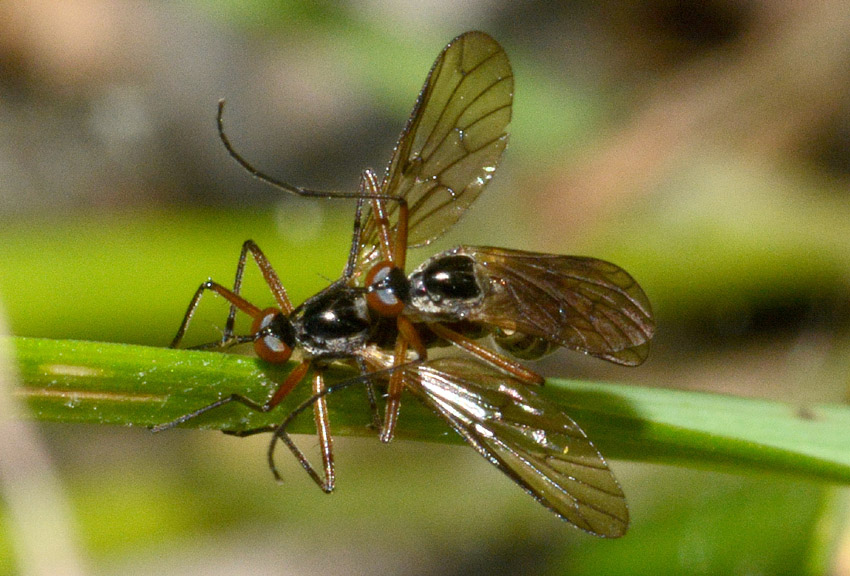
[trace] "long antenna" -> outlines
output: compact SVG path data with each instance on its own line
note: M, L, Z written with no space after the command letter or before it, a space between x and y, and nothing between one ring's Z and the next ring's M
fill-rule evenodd
M236 151L225 132L223 121L223 113L226 100L221 98L218 103L217 124L219 136L229 155L249 173L254 177L274 187L289 193L304 197L362 199L372 199L398 202L402 204L407 203L403 197L384 194L366 194L359 192L320 191L299 187L277 179L261 171L255 167L237 151Z

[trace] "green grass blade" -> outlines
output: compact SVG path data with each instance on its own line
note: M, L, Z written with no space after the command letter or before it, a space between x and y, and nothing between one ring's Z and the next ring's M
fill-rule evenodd
M578 422L608 458L742 470L763 469L846 483L850 481L850 407L835 405L797 407L775 402L701 393L610 384L549 379L544 392ZM17 357L22 383L16 394L27 402L35 418L50 421L149 426L166 422L236 391L262 402L286 373L286 367L271 366L253 358L229 354L77 341L22 338L10 338ZM190 425L204 428L238 430L280 422L282 415L309 396L309 386L299 386L281 407L269 414L257 414L235 403L192 421ZM364 394L357 386L336 393L329 404L335 435L375 435L366 425L371 420ZM410 399L404 405L399 437L444 442L459 442L440 419ZM292 432L311 433L310 415L295 422ZM351 373L328 373L331 381Z

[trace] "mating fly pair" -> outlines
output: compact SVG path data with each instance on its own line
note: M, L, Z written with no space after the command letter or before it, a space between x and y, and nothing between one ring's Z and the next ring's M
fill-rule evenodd
M513 94L513 74L506 54L499 44L482 32L468 32L451 41L436 60L396 146L383 180L366 169L357 193L320 192L296 187L260 173L235 151L222 130L223 103L219 108L219 133L230 154L253 175L294 195L358 199L351 251L342 277L298 307L293 307L278 276L258 246L249 240L243 245L232 290L210 280L198 287L172 345L178 347L205 290L224 296L231 306L220 347L252 342L261 360L286 363L295 352L300 358L294 369L263 404L236 393L156 428L165 430L233 401L264 413L276 407L298 383L310 376L314 395L280 425L240 433L273 432L268 458L274 472L273 450L278 439L287 445L315 481L328 493L334 488L334 466L323 369L336 361L355 365L362 374L345 384L365 381L375 408L374 386L387 387L383 419L375 418L383 441L391 440L397 423L402 389L410 391L440 416L475 449L554 513L592 534L614 537L624 534L629 522L624 495L602 456L571 419L532 390L544 379L502 353L487 348L478 341L487 335L504 352L525 359L535 358L560 345L621 364L634 366L645 360L655 327L647 297L634 280L619 267L596 259L533 253L499 248L460 246L433 256L408 275L404 273L408 247L426 246L454 224L489 182L506 146ZM324 473L320 477L284 430L295 413L313 407ZM248 255L255 260L278 305L262 310L239 295ZM452 344L469 352L461 357L429 358L429 347ZM253 318L251 333L237 336L233 329L237 310Z

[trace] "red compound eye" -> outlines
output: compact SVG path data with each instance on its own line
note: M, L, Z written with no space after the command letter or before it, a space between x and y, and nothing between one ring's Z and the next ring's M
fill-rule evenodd
M283 339L280 334L276 334L274 330L267 330L271 326L273 329L273 324L278 317L282 315L281 311L275 308L268 308L263 311L262 315L257 317L253 322L252 330L255 334L266 329L266 334L254 341L254 347L255 351L260 358L271 363L283 363L289 360L292 353L292 349Z

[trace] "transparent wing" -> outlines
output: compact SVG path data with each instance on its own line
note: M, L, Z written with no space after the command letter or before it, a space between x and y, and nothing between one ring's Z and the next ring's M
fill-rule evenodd
M507 143L506 127L510 121L513 91L513 75L507 55L498 43L485 33L473 31L460 35L448 44L435 62L418 97L412 113L398 141L381 186L381 194L405 197L409 207L409 242L411 246L428 244L456 222L490 180ZM360 260L368 262L374 258L374 249L378 242L378 226L370 206L364 220ZM388 202L386 208L391 217L398 211L398 203Z
M447 252L470 256L485 273L490 288L482 304L471 313L469 320L544 338L559 345L624 365L638 365L646 359L655 325L649 300L639 285L626 271L611 263L592 258L535 253L498 248L461 246Z
M439 358L408 369L405 377L408 388L441 416L473 447L541 503L569 522L590 533L606 537L621 537L629 526L628 511L623 492L603 458L576 423L555 406L538 396L521 382L471 358Z

